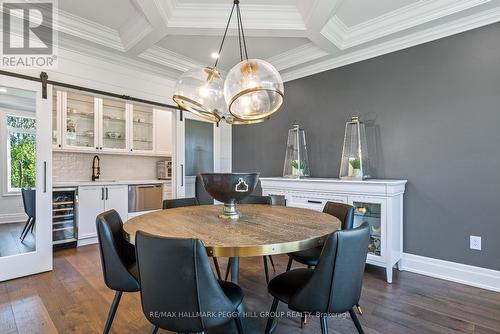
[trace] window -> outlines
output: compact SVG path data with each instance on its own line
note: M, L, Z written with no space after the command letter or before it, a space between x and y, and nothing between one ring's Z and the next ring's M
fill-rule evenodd
M36 120L31 117L6 115L7 135L7 178L8 192L17 191L21 188L28 188L35 187L36 177Z

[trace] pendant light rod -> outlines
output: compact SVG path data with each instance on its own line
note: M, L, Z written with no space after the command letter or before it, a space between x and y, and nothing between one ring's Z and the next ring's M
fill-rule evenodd
M239 0L235 0L232 7L227 23L225 29L223 37L221 41L220 48L219 46L218 56L213 67L216 68L219 60L226 37L227 33L231 20L234 10L235 6L239 3Z
M240 55L240 59L242 62L244 58L243 56L243 52L247 61L248 59L248 54L244 32L240 9L239 5L240 1L238 0L234 0L232 8L226 25L223 37L221 41L220 48L219 46L218 56L214 64L214 68L216 68L218 64L219 59L221 58L221 54L225 40L226 40L228 29L236 6L237 25Z
M243 25L240 8L238 3L237 7L237 11L239 22L239 24L241 28L241 33L242 37L246 60L248 60L248 53L246 43L246 39L244 33ZM240 42L240 49L241 47L241 40Z

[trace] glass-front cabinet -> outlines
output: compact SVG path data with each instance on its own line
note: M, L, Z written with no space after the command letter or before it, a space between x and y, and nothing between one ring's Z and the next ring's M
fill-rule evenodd
M127 104L122 101L110 99L99 99L99 104L101 107L101 116L102 118L100 124L100 142L99 149L106 151L126 151L128 148L127 142L128 132L128 119Z
M130 106L132 123L131 121L132 135L131 143L132 143L131 151L149 153L154 151L154 116L155 110L151 107L146 105L134 104Z
M374 257L375 260L378 257L384 256L385 246L383 243L382 233L385 233L384 220L385 222L385 215L383 212L385 205L383 204L384 200L376 199L350 197L350 204L355 207L354 220L354 227L357 227L366 222L370 228L370 235L368 249L369 257Z
M61 121L61 104L60 106L61 100L62 92L54 89L52 99L52 143L53 147L58 148L62 147L61 137L62 139L61 132L61 127L59 126Z
M98 146L98 141L95 135L98 131L97 122L97 114L98 110L97 105L97 99L90 95L89 95L69 91L67 92L63 92L62 104L63 118L63 145L67 148L74 148L84 150L95 150Z
M123 154L131 154L155 156L171 156L175 129L175 120L172 116L172 111L154 108L148 105L136 103L133 104L123 100L103 97L98 97L74 91L63 91L56 88L53 93L52 128L52 143L54 150L73 151L81 151L95 153L101 152Z

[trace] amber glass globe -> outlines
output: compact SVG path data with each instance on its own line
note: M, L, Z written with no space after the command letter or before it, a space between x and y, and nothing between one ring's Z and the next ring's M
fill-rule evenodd
M221 118L227 108L224 97L223 90L224 81L218 70L209 67L203 68L195 68L187 71L180 76L177 82L173 96L173 100L182 108L194 113L203 118L213 122L218 122Z
M281 77L278 72L272 65L265 61L257 59L249 59L241 62L233 67L228 74L224 84L224 94L228 107L229 112L236 118L245 121L255 120L268 118L270 115L279 110L283 103L284 87Z

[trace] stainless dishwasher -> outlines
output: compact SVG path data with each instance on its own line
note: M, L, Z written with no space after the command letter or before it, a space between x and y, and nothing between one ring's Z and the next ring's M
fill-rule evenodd
M144 184L140 185L128 185L128 212L131 213L155 210L162 209L162 197L163 193L162 188L162 184Z

